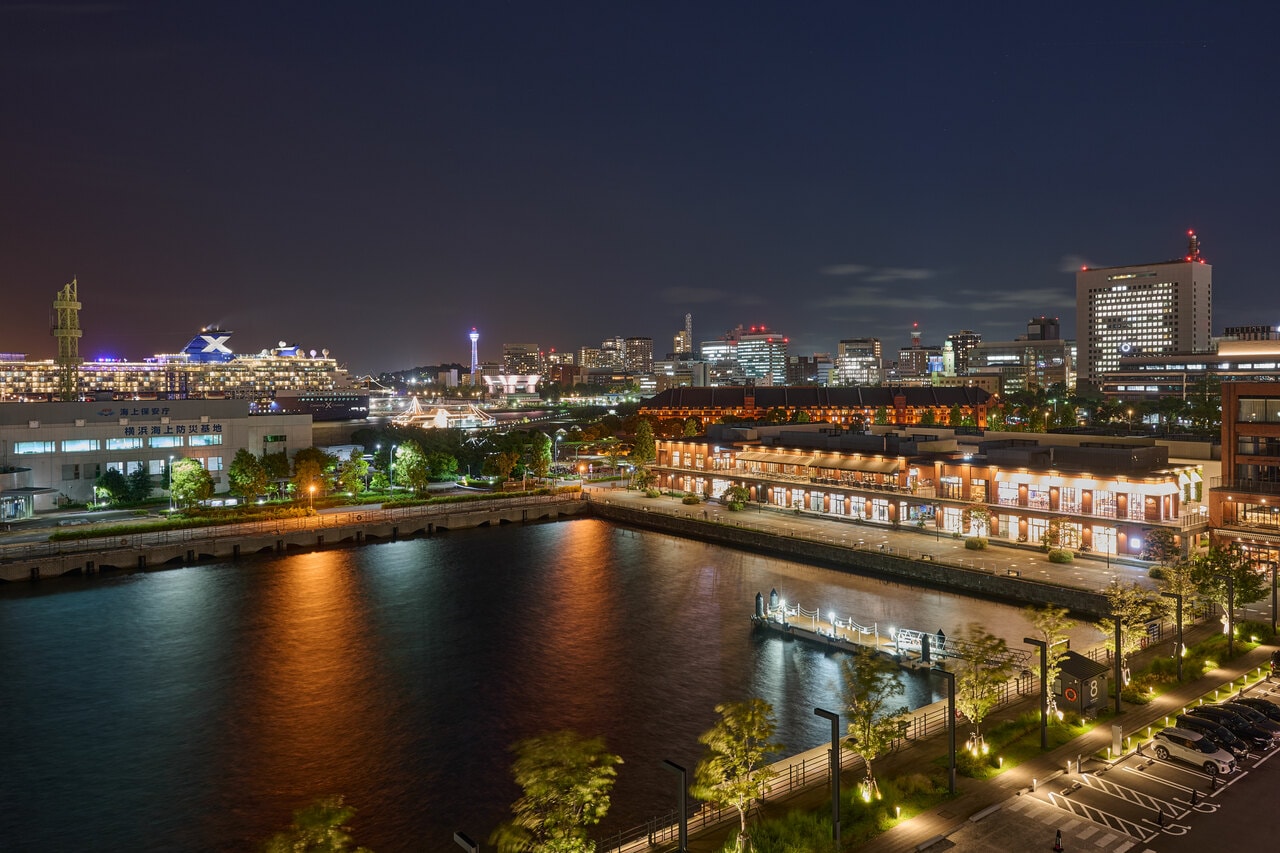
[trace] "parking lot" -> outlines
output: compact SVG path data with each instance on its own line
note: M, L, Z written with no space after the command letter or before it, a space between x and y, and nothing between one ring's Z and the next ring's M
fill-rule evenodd
M1150 740L1144 739L1141 754L1136 744L1113 763L1083 756L1083 770L1072 760L1070 772L1061 772L1006 800L988 814L974 816L968 824L929 851L1001 849L1005 853L1051 850L1060 831L1063 850L1108 853L1181 853L1210 850L1225 843L1236 849L1274 849L1280 825L1280 810L1276 804L1279 744L1236 757L1237 769L1229 775L1214 775L1193 764L1173 758L1166 760L1155 756ZM1280 705L1280 684L1263 683L1248 692L1249 696L1266 698Z

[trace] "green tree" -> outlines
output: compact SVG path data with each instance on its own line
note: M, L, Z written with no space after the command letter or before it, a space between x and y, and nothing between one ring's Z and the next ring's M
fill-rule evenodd
M511 773L523 793L512 806L513 817L495 830L489 841L502 853L586 853L595 850L595 844L587 837L587 830L605 817L610 806L610 793L621 757L607 752L602 738L585 739L570 730L520 740L513 749L516 754Z
M282 451L278 453L263 453L261 461L268 474L269 481L277 485L289 479L291 475L291 467L287 454Z
M999 703L999 687L1009 679L1013 664L1009 655L1006 641L987 632L977 623L970 623L962 641L965 652L965 659L956 677L956 707L972 723L975 748L982 743L981 726L983 720Z
M841 664L844 703L847 709L849 738L843 746L861 756L866 768L866 782L869 792L877 789L872 763L890 747L898 733L898 721L908 712L905 705L898 706L895 700L904 693L898 665L891 659L865 647L861 647L851 656L846 656Z
M701 418L695 416L691 416L684 421L683 435L686 437L695 437L702 434L704 430L702 423Z
M131 490L129 481L120 470L113 468L108 468L95 480L95 493L102 493L107 499L109 503L116 504L127 502L130 498Z
M1153 594L1136 583L1124 584L1114 581L1104 590L1108 600L1110 619L1097 623L1096 627L1103 635L1105 643L1112 653L1120 656L1122 668L1127 669L1128 656L1140 649L1147 630L1146 624L1160 612L1161 606ZM1120 621L1120 649L1115 648L1115 619Z
M746 821L751 802L763 797L774 772L764 761L768 753L779 751L783 747L774 741L776 721L772 706L763 700L756 698L747 701L716 705L716 712L722 716L714 726L700 736L699 741L708 748L708 755L696 766L692 793L700 799L721 808L732 807L739 813L740 825L735 849L740 852L748 842Z
M630 456L631 460L639 467L652 463L656 458L656 450L652 426L648 420L641 419L637 425L634 441Z
M264 846L265 853L365 853L371 853L367 847L352 847L353 841L348 824L357 810L345 804L342 796L329 796L295 812L293 823L289 828L272 836Z
M147 465L143 463L134 468L128 475L128 500L132 502L140 502L148 500L153 493L154 485L150 474Z
M1159 580L1161 592L1181 596L1183 604L1182 624L1178 624L1178 616L1177 599L1161 596L1160 601L1165 607L1165 611L1175 622L1175 627L1180 630L1185 625L1186 617L1192 606L1200 597L1196 565L1192 560L1178 560L1171 562L1164 567ZM1176 649L1174 654L1181 654L1182 649Z
M407 487L416 494L420 494L426 490L430 482L430 468L426 454L421 446L416 440L408 439L399 445L396 452L394 472L395 483Z
M879 425L887 425L889 422L889 416L887 408L883 406L875 408L874 415L874 424Z
M1165 528L1157 528L1148 532L1144 542L1142 555L1143 559L1154 562L1161 566L1167 566L1180 560L1182 555L1176 536L1172 531Z
M197 459L185 458L176 460L172 463L171 478L171 493L177 506L186 507L207 499L213 494L213 482L211 476Z
M1048 520L1046 531L1041 537L1041 544L1045 552L1063 548L1075 548L1079 543L1073 541L1071 519L1064 517L1055 517Z
M983 537L988 535L990 527L991 513L988 507L980 501L973 501L962 510L962 524L965 532L976 529L976 535Z
M530 469L536 477L545 479L549 474L552 462L553 446L551 439L544 432L536 431L532 434L529 447Z
M326 485L326 471L334 458L316 447L300 449L294 456L292 484L296 495L300 500L302 496L311 496L317 492L323 492Z
M338 463L335 474L335 484L338 490L355 495L365 491L369 470L369 464L364 458L363 448L357 447L352 449L347 459Z
M1067 608L1046 604L1038 606L1030 606L1023 609L1023 613L1028 622L1033 626L1036 636L1046 644L1047 654L1046 658L1047 664L1044 677L1045 682L1049 687L1048 694L1052 703L1052 686L1058 679L1062 662L1066 657L1069 650L1067 645L1068 633L1077 624L1069 618Z
M798 408L792 412L790 419L791 423L801 424L813 422L808 410Z
M921 414L918 422L920 426L933 426L937 425L937 417L933 409L929 408L924 410Z
M453 479L458 475L459 467L458 460L451 454L439 451L432 451L427 453L427 460L430 478L437 481Z
M484 467L485 471L506 481L519 462L519 453L512 451L505 451L493 455L487 458Z
M233 494L250 501L257 496L267 493L270 483L269 475L266 468L253 452L245 448L240 448L233 458L228 469L229 490Z
M1231 582L1231 597L1236 607L1262 600L1269 590L1265 575L1257 570L1249 559L1238 548L1213 545L1205 552L1191 558L1193 577L1201 597L1218 605L1225 612L1228 606L1228 578Z
M720 498L730 511L741 511L745 508L750 499L750 493L746 487L739 485L733 485L726 488L726 489Z
M953 405L949 412L948 425L953 428L963 426L964 416L961 407L958 405Z

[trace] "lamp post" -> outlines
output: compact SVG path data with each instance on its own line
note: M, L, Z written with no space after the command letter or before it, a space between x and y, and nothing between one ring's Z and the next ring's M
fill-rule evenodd
M1114 667L1115 693L1114 708L1117 715L1121 713L1122 667L1122 621L1120 616L1114 616L1115 628L1115 654Z
M678 810L678 844L677 853L687 853L687 772L685 768L669 760L664 759L663 763L666 768L679 775Z
M1063 639L1050 644L1043 640L1031 638L1024 638L1024 642L1030 645L1037 646L1040 650L1040 681L1041 747L1042 751L1048 750L1047 731L1048 705L1048 651L1051 645L1056 646L1069 640Z
M172 487L172 469L175 456L171 455L168 458L168 465L167 470L169 499L170 505L169 509L171 514L174 511L175 505Z
M948 680L948 712L947 717L948 725L949 761L948 777L949 793L954 796L956 792L956 781L957 777L956 762L956 720L955 697L955 674L940 667L940 664L932 671Z
M1175 648L1176 679L1181 683L1183 677L1182 666L1183 624L1183 597L1180 593L1162 592L1160 596L1175 599L1176 605L1176 618L1177 644Z
M388 485L389 493L394 497L394 459L398 445L392 443L389 453L389 461L388 465L389 471Z
M1233 641L1234 639L1234 580L1232 574L1227 574L1226 580L1227 586L1227 619L1228 651L1228 660L1234 655Z
M836 849L840 847L841 834L839 805L840 801L840 774L841 766L839 750L840 746L839 715L833 712L815 706L814 714L830 721L831 725L831 744L830 755L833 837Z
M309 487L309 510L313 510L314 506L314 496L316 487L313 482Z

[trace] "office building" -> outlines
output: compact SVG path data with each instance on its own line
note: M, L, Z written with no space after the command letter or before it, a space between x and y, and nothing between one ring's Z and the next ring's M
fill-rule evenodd
M1077 335L1081 365L1080 382L1097 387L1105 374L1116 370L1123 356L1147 356L1208 351L1211 345L1212 267L1201 258L1197 237L1191 233L1186 257L1147 265L1081 269L1077 274Z
M1260 569L1275 569L1280 563L1280 385L1272 382L1223 382L1222 387L1222 441L1221 476L1211 480L1208 504L1214 540L1217 544L1237 546Z
M857 338L839 340L837 347L837 354L835 362L835 378L840 385L879 385L883 378L882 361L882 344L879 338Z
M646 375L653 372L653 339L646 337L629 337L624 339L623 346L623 369L627 372L639 375Z
M541 355L536 344L528 343L503 343L503 372L509 375L526 374L540 374L542 370Z

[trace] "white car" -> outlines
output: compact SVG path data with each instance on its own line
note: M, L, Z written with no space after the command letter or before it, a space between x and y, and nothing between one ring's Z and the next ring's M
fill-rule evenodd
M1209 775L1228 774L1235 771L1235 759L1230 753L1220 748L1201 734L1184 729L1169 727L1158 732L1153 736L1152 743L1155 754L1162 760L1176 758L1200 767Z

